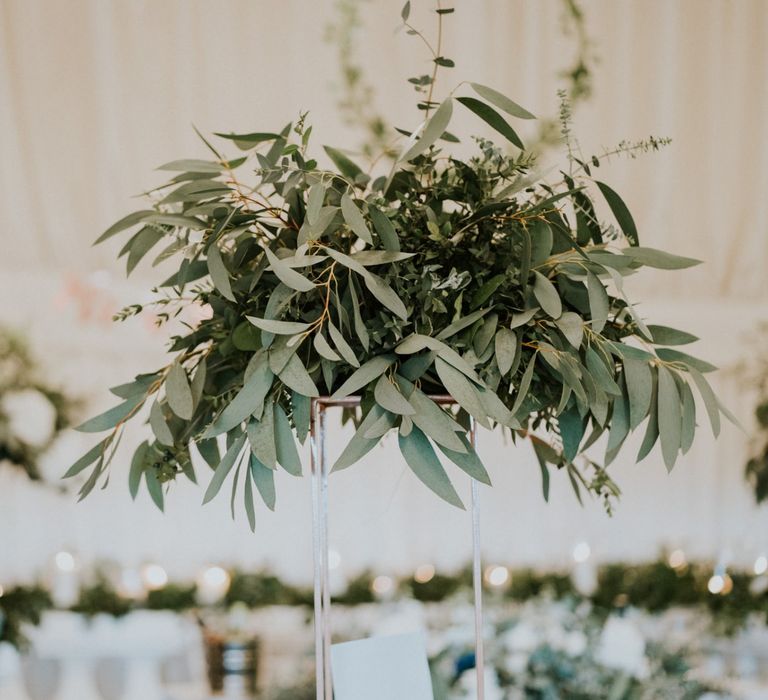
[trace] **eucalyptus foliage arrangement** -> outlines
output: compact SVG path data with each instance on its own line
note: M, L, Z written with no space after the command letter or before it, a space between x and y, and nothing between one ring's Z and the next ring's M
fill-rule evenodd
M624 279L645 266L676 271L699 261L641 246L634 220L617 192L594 176L601 158L581 159L571 136L567 104L561 115L567 158L556 178L541 178L511 120L532 120L535 116L498 91L477 83L459 85L440 103L432 98L438 69L453 67L437 42L431 74L409 79L419 93L423 122L411 131L401 129L402 145L387 172L368 174L341 149L323 148L333 167L323 168L314 157L305 116L275 132L216 135L242 152L231 158L202 136L212 158L173 161L159 168L175 175L148 194L150 205L114 223L96 242L130 233L120 253L130 273L151 251L159 261L177 260L179 269L159 284L153 310L164 323L194 304L207 308L211 317L171 338L169 364L111 389L121 403L80 426L81 431L108 434L68 471L68 477L90 469L81 498L105 477L124 425L146 406L153 437L137 446L128 478L134 496L143 480L158 506L163 507L163 485L182 473L194 480L192 444L213 471L203 502L213 499L230 476L233 504L240 483L251 528L255 527L254 486L270 509L275 507L274 473L278 466L299 477L302 471L296 440L303 444L309 432L311 398L361 396L362 409L355 434L334 465L335 471L352 466L394 429L406 464L425 485L453 506L463 505L437 452L475 479L490 484L490 477L467 438L471 423L501 428L532 444L542 469L545 497L552 466L567 472L577 494L584 488L608 500L619 491L605 472L631 431L646 423L639 460L659 441L668 468L692 445L696 423L695 387L717 434L722 408L703 375L716 368L675 348L696 339L683 331L645 323L623 291ZM500 143L477 137L474 155L463 160L450 152L458 138L448 131L454 109L467 110L501 137ZM604 466L584 454L605 432L608 440ZM451 413L430 398L449 394L460 407ZM654 150L663 142L653 139L617 151ZM408 33L425 37L410 24L408 3L401 14ZM119 313L120 320L146 310L137 304ZM454 10L437 6L438 22Z

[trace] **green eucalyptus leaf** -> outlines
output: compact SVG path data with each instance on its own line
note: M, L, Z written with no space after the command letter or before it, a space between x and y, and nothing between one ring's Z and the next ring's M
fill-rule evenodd
M243 387L209 427L204 434L204 438L209 438L231 430L248 418L252 415L260 415L263 410L265 397L272 385L274 376L265 356L260 356L260 360L251 375L246 379Z
M622 392L622 395L616 398L613 403L613 412L612 412L608 443L606 449L605 463L607 467L614 460L630 431L629 407L629 403L627 395Z
M415 409L415 413L410 416L413 423L438 444L458 453L466 451L464 444L455 431L463 429L450 416L449 414L431 399L404 379L398 377L398 382L403 389L411 406Z
M410 161L425 151L435 143L446 130L452 115L453 107L451 98L448 98L441 104L432 116L426 123L418 139L399 159L401 161Z
M334 344L341 355L347 363L356 368L360 368L360 364L355 355L354 352L343 336L340 330L329 320L328 323L328 331Z
M249 525L252 532L255 532L256 528L256 519L254 506L253 493L252 479L250 463L250 457L249 460L249 465L246 469L244 485L244 505Z
M624 358L623 364L629 399L630 426L632 430L639 426L648 414L650 409L653 392L653 376L650 365L646 361L630 358Z
M568 462L572 462L578 454L580 444L584 436L586 425L575 406L572 406L561 413L558 417L558 424L563 445L563 455Z
M287 415L283 409L279 404L274 404L274 411L275 441L276 446L277 462L290 474L296 476L302 476L302 471L301 463L294 437Z
M261 463L271 469L276 469L277 463L277 454L275 440L274 413L272 405L271 403L266 406L260 421L253 419L248 422L247 435L252 453L258 458Z
M149 420L152 431L155 436L160 443L167 446L173 446L175 442L174 437L169 427L159 402L155 400L151 407Z
M672 469L680 449L681 441L682 418L681 411L681 398L671 371L663 366L658 366L658 421L663 458L668 470Z
M172 226L175 228L179 228L195 230L204 230L207 226L206 222L195 217L176 214L154 213L148 216L143 220L147 223Z
M377 403L383 408L392 413L400 415L413 415L416 411L395 385L386 375L382 374L378 380L374 388L374 397Z
M584 326L583 319L577 314L573 312L564 312L555 320L555 324L565 337L570 344L577 350L580 348L584 335Z
M607 202L612 212L628 241L634 246L639 246L639 239L637 229L634 221L626 205L620 196L606 184L595 180L597 185Z
M81 432L101 432L112 429L132 415L144 401L145 396L141 394L133 397L95 417L88 420L75 428L77 430Z
M378 440L393 428L398 418L398 416L387 411L366 431L364 436L365 438Z
M354 280L350 279L349 288L353 310L353 321L356 334L366 352L367 352L370 346L370 338L359 308L359 301L356 290Z
M210 502L219 492L226 478L230 473L242 451L247 437L243 434L232 443L214 472L203 499L203 504Z
M147 466L147 457L149 449L149 443L145 440L139 445L134 454L132 460L128 478L129 492L133 501L137 497L142 477Z
M347 193L344 193L341 198L341 208L344 219L350 228L360 239L373 246L373 238L364 218L357 205Z
M352 438L334 464L332 470L333 472L342 470L351 466L357 462L379 443L379 438L366 438L365 435L385 413L384 409L377 405L373 405L372 407L364 417Z
M326 193L326 187L321 183L316 183L309 188L307 196L306 216L311 225L316 221L324 202Z
M440 357L435 360L435 367L440 379L452 398L484 427L490 428L487 413L476 390L464 374Z
M535 116L501 93L489 87L476 83L470 83L471 86L478 95L509 114L515 117L528 120L537 118Z
M648 324L647 328L650 332L654 343L658 345L673 346L689 344L699 340L698 337L686 332L669 327L651 324Z
M157 170L174 171L184 171L196 172L219 173L226 169L222 164L218 162L195 159L185 159L183 160L175 160L164 164L158 167Z
M265 504L270 510L274 511L276 503L276 495L274 481L274 471L264 465L251 453L249 464L251 477Z
M396 251L384 250L364 250L350 256L352 260L364 266L373 266L398 262L411 258L416 254Z
M552 229L546 221L538 220L531 226L530 233L531 246L530 259L531 266L539 266L546 262L551 256L554 242ZM521 281L527 283L528 281L528 273L523 279L521 276Z
M695 368L691 367L688 371L695 383L701 397L704 402L714 436L718 438L721 426L720 415L720 411L716 395L703 375Z
M180 418L186 420L190 420L194 412L194 401L190 384L186 372L178 361L172 364L167 375L165 385L168 404L172 411Z
M592 320L591 326L594 333L601 333L603 330L607 321L610 309L610 301L604 285L594 273L588 271L587 276L587 284L589 303Z
M209 439L199 439L196 443L197 449L210 468L213 469L218 465L221 459L217 441L214 437Z
M229 273L225 266L218 246L214 243L209 247L207 255L207 261L208 269L216 289L227 299L231 301L236 301L232 291L229 277Z
M533 291L534 295L541 306L542 310L554 319L558 318L562 312L562 303L559 295L553 283L545 276L538 271L534 271L534 282Z
M337 149L328 146L324 146L325 151L342 174L353 181L359 176L363 174L361 168L354 163L350 158Z
M694 397L691 388L687 382L683 381L681 385L682 404L681 445L681 453L685 454L689 451L693 443L696 425L696 407Z
M515 131L498 112L482 101L469 97L458 97L457 100L520 149L524 149L524 145Z
M511 369L516 353L517 343L517 339L516 335L513 331L506 328L500 328L495 335L495 356L499 370L502 375L506 375Z
M527 397L535 367L535 363L538 353L535 353L531 358L525 370L518 387L514 403L511 410L513 415L517 416L519 411L522 406L525 399Z
M115 235L144 221L147 217L155 214L155 210L142 210L131 213L122 218L107 229L94 243L94 245L100 244Z
M596 350L589 346L585 352L586 366L592 379L598 388L606 394L620 396L622 392L619 386L617 385L613 375L614 365L612 358L610 356L604 357L604 353L598 354Z
M462 451L456 451L448 448L436 441L438 448L449 460L455 464L473 479L489 486L492 485L490 477L487 471L475 450L464 435L457 436L462 445Z
M285 264L268 248L263 249L269 261L270 268L282 283L291 288L301 292L306 292L315 288L315 284L308 279Z
M149 493L152 500L158 509L162 512L164 511L164 496L161 483L160 482L156 470L152 469L146 469L144 472L145 482Z
M532 319L533 319L540 309L538 306L519 313L513 314L510 327L512 329L525 325Z
M321 332L318 331L314 336L313 341L314 346L320 356L330 361L335 362L341 361L341 357L333 350Z
M404 320L408 320L408 312L402 301L390 286L381 278L369 272L364 279L364 283L373 296L387 308L400 318Z
M72 465L65 473L62 478L70 478L79 474L96 461L103 456L112 439L111 437L107 437L98 443Z
M683 352L670 348L658 348L656 351L657 356L666 362L683 364L687 368L694 368L700 372L705 373L713 372L717 370L717 366Z
M499 274L486 281L478 290L473 297L471 307L474 309L483 305L506 280L506 275L503 274Z
M622 250L622 254L630 258L636 263L655 268L667 270L675 270L688 268L702 263L700 260L675 255L659 250L647 247L631 247Z
M400 244L398 235L393 225L387 216L376 207L369 206L369 214L376 230L386 251L396 253L400 251Z
M152 227L144 227L134 238L131 243L126 266L126 272L129 276L137 265L156 244L165 236L164 232Z
M489 307L484 309L479 309L459 318L451 323L435 337L439 340L444 340L454 335L464 329L474 324L477 320L481 318L491 310Z
M290 322L265 319L250 316L245 316L253 325L262 330L280 335L293 335L306 332L312 325L308 323Z
M414 426L408 435L400 434L398 438L400 449L408 465L417 477L429 488L441 498L450 504L462 509L464 507L449 478L433 449L428 439L420 429Z
M273 141L280 138L280 134L263 132L256 132L241 134L214 132L216 136L233 141L237 144L241 144L251 148L261 143L266 142Z
M296 431L297 439L303 445L310 430L311 410L312 403L310 398L293 391L291 400L293 411L293 420Z
M659 428L657 404L657 382L654 390L645 434L636 460L638 462L642 461L651 451L659 436Z
M351 395L371 383L386 371L396 358L392 355L383 355L371 359L365 363L352 374L332 396L333 399L339 399Z
M207 361L205 357L203 357L198 364L190 386L194 406L197 406L200 402L202 398L207 375Z
M283 383L287 386L300 394L310 397L314 397L319 396L319 391L306 369L298 354L294 352L278 376Z

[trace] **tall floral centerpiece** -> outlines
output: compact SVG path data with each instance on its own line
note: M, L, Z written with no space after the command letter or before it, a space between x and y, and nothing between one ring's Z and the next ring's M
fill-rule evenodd
M490 483L490 476L467 438L470 422L510 432L515 441L529 440L541 466L546 497L551 470L566 472L577 493L587 489L608 501L619 492L606 470L632 430L644 430L640 460L658 443L668 468L691 447L697 422L696 391L716 434L723 410L704 375L715 367L677 348L696 339L686 332L646 322L624 291L624 279L648 267L678 271L699 261L643 246L636 224L622 198L598 175L604 156L582 158L571 134L569 109L564 103L561 116L565 156L561 169L545 179L517 132L517 124L535 116L502 93L479 83L461 83L440 102L434 92L437 70L454 66L436 46L432 73L410 79L420 95L421 124L404 131L391 167L366 171L348 153L334 147L315 149L305 117L274 131L216 134L216 144L201 135L210 157L179 160L161 165L171 180L150 192L146 207L119 220L98 239L99 244L121 236L129 274L145 257L178 263L173 275L158 282L154 304L127 307L120 319L150 310L164 323L191 306L205 307L208 318L170 338L168 363L111 389L120 403L80 426L81 431L107 434L67 472L69 476L89 471L80 493L85 497L106 474L127 420L147 419L153 435L136 447L128 475L132 494L144 483L158 506L163 507L164 485L182 474L194 480L193 448L211 468L203 501L212 500L229 480L233 500L240 485L249 524L255 528L254 491L275 508L274 470L303 474L297 444L308 437L312 397L362 397L356 432L334 465L334 470L349 468L394 430L404 459L417 478L448 503L463 506L439 454L478 481ZM499 139L474 138L473 155L460 159L453 149L459 138L448 130L455 110L465 110ZM600 464L585 452L607 433L606 457ZM614 153L657 149L661 140L621 145ZM450 394L460 410L449 412L429 397ZM408 33L421 34L410 23L408 3L401 14ZM225 154L219 142L239 149L239 155ZM454 10L438 8L439 21Z

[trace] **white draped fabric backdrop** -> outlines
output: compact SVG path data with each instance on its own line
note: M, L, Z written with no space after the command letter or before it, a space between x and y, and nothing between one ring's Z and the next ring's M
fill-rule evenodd
M139 319L114 327L107 318L120 305L145 300L153 278L144 270L127 282L114 258L118 246L89 247L101 229L139 204L130 197L160 180L150 169L173 158L206 156L190 125L205 131L272 131L309 108L316 152L322 143L352 148L359 137L341 122L335 107L338 78L335 48L323 40L324 28L333 18L333 1L204 0L2 0L0 15L0 320L28 333L48 376L85 399L91 412L110 405L106 388L162 362L164 335ZM725 368L713 380L726 403L751 427L752 396L734 368L763 348L748 345L747 336L758 318L766 319L768 295L768 138L768 4L763 0L585 0L584 7L598 58L594 97L575 114L583 153L650 134L670 136L674 143L661 153L603 165L600 173L623 193L638 223L643 243L705 260L707 264L678 274L650 272L631 286L649 318L691 330L702 338L694 350ZM768 516L754 504L742 477L748 438L727 424L716 443L704 425L693 448L669 476L657 454L635 466L636 439L610 470L625 492L615 517L607 518L597 501L579 507L563 474L554 477L550 504L542 502L538 467L528 445L506 446L498 436L480 432L480 449L496 485L482 493L483 550L486 561L518 565L568 566L575 543L586 540L597 560L650 558L664 548L682 547L688 555L748 564L768 546ZM124 438L109 487L76 505L74 497L32 486L8 469L0 469L0 582L6 584L41 572L58 549L74 550L87 562L112 558L125 566L160 561L172 576L192 576L203 564L269 565L293 580L311 577L310 482L279 474L277 513L259 509L255 536L241 518L231 523L226 497L201 508L202 490L183 483L172 487L165 516L156 511L144 493L132 504L125 485L130 448L144 430L138 425ZM375 450L363 464L331 478L331 539L347 575L368 566L378 573L401 573L428 562L448 570L469 559L470 517L437 501L407 472L393 443ZM447 49L458 66L441 76L440 91L465 78L495 86L542 116L556 113L558 72L570 62L573 46L560 32L561 4L555 0L456 0L456 14L446 22ZM377 107L398 126L414 125L419 118L406 77L423 71L428 62L416 39L394 32L401 2L370 0L361 4L360 56L375 86ZM57 475L93 442L90 437L66 434L47 461L48 473ZM414 16L429 31L426 0L414 0ZM349 431L331 430L331 454L338 453ZM462 114L457 129L483 131Z

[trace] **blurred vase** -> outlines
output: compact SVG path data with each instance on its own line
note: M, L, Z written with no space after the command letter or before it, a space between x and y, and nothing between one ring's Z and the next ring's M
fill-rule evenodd
M208 632L205 636L205 643L209 685L214 695L230 698L250 698L255 696L257 688L259 649L259 643L256 638L239 635L234 637Z

